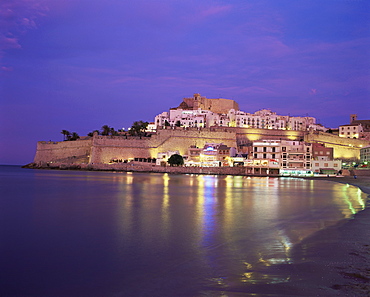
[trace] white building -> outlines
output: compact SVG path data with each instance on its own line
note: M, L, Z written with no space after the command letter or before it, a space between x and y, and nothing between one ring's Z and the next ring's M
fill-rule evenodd
M343 125L339 126L339 135L340 137L349 138L355 138L359 139L362 135L363 131L363 128L361 124L351 124L347 125Z
M179 154L179 151L175 150L177 151L173 151L161 152L157 154L156 165L161 166L166 166L168 165L167 162L170 157L175 154Z
M312 175L311 165L312 155L312 148L311 144L299 141L279 140L262 140L253 142L251 151L248 160L245 164L247 173L256 174L271 174L271 173L287 175Z
M213 126L232 127L254 128L267 129L294 130L306 131L307 130L317 130L326 131L326 128L320 125L316 124L316 119L313 117L295 117L278 115L274 112L268 109L264 109L257 111L253 114L244 112L239 110L231 109L226 113L217 113L210 110L194 109L182 109L182 104L177 108L173 108L168 112L164 112L156 116L154 123L157 129L161 127L170 126L193 127L209 127Z
M342 168L342 161L340 160L329 160L329 158L325 156L319 156L312 161L312 171L316 174L337 174Z

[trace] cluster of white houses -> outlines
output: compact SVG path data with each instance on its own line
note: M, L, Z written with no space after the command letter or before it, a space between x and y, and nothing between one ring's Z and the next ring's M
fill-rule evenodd
M252 114L246 112L240 111L238 105L235 101L227 99L209 99L198 94L194 94L194 96L189 98L184 98L182 103L178 107L169 109L169 112L163 112L155 117L155 121L150 125L152 130L167 126L190 127L197 127L201 128L214 126L229 127L255 128L266 129L293 130L303 131L312 130L325 131L328 129L316 123L316 118L307 116L303 117L298 117L278 115L270 110L264 109L258 111Z
M184 166L214 167L227 166L242 166L246 168L246 173L255 174L272 174L302 176L308 176L318 174L332 175L341 173L342 165L341 160L333 160L333 148L328 148L321 144L315 143L306 143L302 141L276 140L263 140L254 142L251 146L245 147L239 153L236 148L228 147L221 143L207 143L204 147L200 148L193 146L188 149L188 154L184 158ZM177 151L158 153L157 161L157 165L166 166L168 158L172 155L178 153Z

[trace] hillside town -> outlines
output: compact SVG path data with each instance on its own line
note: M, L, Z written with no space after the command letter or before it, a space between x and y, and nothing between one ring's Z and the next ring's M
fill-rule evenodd
M247 173L256 174L265 174L274 173L284 175L341 174L342 167L350 167L354 163L364 168L368 167L370 146L360 147L360 160L344 160L334 159L334 148L327 147L323 144L298 141L263 139L251 143L247 146L236 148L228 147L221 143L206 143L202 148L190 147L187 155L184 156L184 166L214 167L221 166L244 166ZM358 120L355 114L350 115L351 123L341 126L337 129L330 129L316 123L316 118L307 116L301 117L279 115L267 109L263 109L251 114L239 110L237 103L232 100L222 99L208 99L197 94L190 98L185 98L178 108L173 108L156 116L154 123L149 124L148 131L154 131L168 127L182 127L186 129L192 127L202 128L212 126L288 130L329 132L343 138L370 140L370 120ZM178 150L168 152L158 153L156 164L165 166L170 155L179 154Z
M239 110L239 105L233 99L210 99L194 93L193 97L183 99L179 106L155 116L154 122L137 122L127 131L117 131L105 125L101 134L97 130L88 136L61 142L39 142L34 162L38 166L55 166L72 164L84 167L111 169L134 170L140 168L149 169L170 167L193 168L238 168L237 172L247 175L286 176L318 176L341 175L343 170L369 168L370 154L370 120L358 120L356 114L349 115L349 124L345 123L337 128L326 128L310 116L301 116L279 115L267 108L251 113Z

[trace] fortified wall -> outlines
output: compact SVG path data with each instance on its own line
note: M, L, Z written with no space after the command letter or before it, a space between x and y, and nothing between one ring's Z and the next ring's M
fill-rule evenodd
M236 147L235 132L229 131L213 131L212 128L204 129L189 128L187 129L168 129L160 130L155 134L150 137L130 137L126 138L121 136L96 136L93 138L92 151L90 163L106 163L113 159L147 158L157 158L157 153L178 150L181 155L187 154L188 149L191 145L202 147L207 143L223 143L231 147Z
M92 138L87 140L67 141L59 142L43 141L37 142L37 146L36 153L34 159L34 163L49 162L71 162L71 161L83 163L87 162L91 152L92 142Z
M100 136L96 135L89 139L83 140L56 142L38 142L34 163L38 164L43 163L58 162L80 164L84 163L93 164L109 163L112 159L125 160L136 158L157 158L157 153L178 150L181 155L186 155L190 146L202 147L207 143L222 143L230 147L235 147L249 144L257 140L270 139L303 140L307 142L313 142L325 144L325 146L334 148L334 157L340 159L359 159L359 149L369 144L364 140L341 138L332 134L318 132L312 133L301 131L240 128L213 127L209 128L179 128L175 129L171 128L159 130L150 137L127 136Z
M367 146L370 143L366 140L339 137L335 135L329 133L325 133L317 131L313 131L305 136L305 141L307 142L324 144L326 147L330 147L334 149L334 159L351 160L358 160L360 157L360 148Z
M38 142L34 163L49 162L82 163L107 163L113 159L124 160L135 158L157 158L157 153L178 150L182 156L187 154L188 148L193 145L198 147L202 147L207 143L223 143L228 146L233 147L237 146L236 142L235 131L230 129L221 130L209 128L200 129L194 128L188 128L186 129L164 129L149 137L127 136L100 136L96 135L92 138L87 140L83 140L56 142Z
M248 144L254 141L267 139L272 140L282 140L280 139L289 140L294 140L298 141L300 140L304 140L304 137L307 132L303 131L288 130L268 129L246 128L234 128L236 132L236 137L238 145Z

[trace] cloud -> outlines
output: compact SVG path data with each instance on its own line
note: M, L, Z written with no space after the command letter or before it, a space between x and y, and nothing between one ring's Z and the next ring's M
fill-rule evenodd
M208 7L200 11L198 15L201 17L208 17L224 13L230 11L232 7L231 5L217 5L209 7Z
M1 69L2 71L9 72L13 71L13 68L11 67L2 66Z
M37 22L38 18L43 17L48 10L46 3L49 1L43 0L1 0L0 5L0 64L6 50L13 49L20 49L21 45L19 41L19 38L28 31L37 28Z
M317 89L311 89L309 93L312 95L316 95L317 93Z
M233 7L232 5L206 4L202 3L198 4L193 4L193 2L188 2L190 3L183 12L178 10L179 14L183 23L190 27L197 26L201 23L208 21L209 19L222 16L229 12L231 12Z

